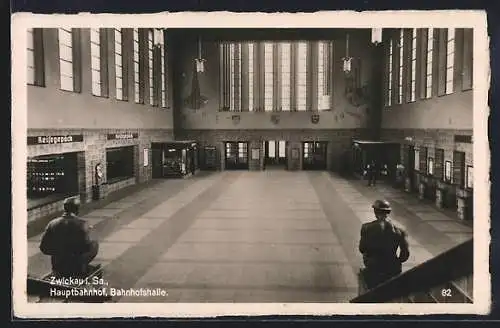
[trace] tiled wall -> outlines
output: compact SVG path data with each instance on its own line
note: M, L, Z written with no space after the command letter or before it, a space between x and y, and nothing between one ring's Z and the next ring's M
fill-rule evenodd
M92 187L95 183L94 179L95 165L101 162L103 170L104 176L106 178L106 148L126 146L135 146L135 178L123 180L112 185L106 185L103 192L107 193L112 192L132 184L146 182L152 178L151 157L151 151L148 152L149 158L147 167L144 166L144 155L143 148L151 149L151 142L165 142L173 139L173 130L125 130L107 129L105 130L28 130L28 136L83 134L84 138L83 142L52 145L42 145L28 146L28 157L54 154L58 154L70 152L79 152L78 158L80 189L80 193L82 202L90 202L92 198ZM29 211L28 215L30 220L36 217L44 216L56 210L60 210L62 203L58 202ZM135 132L139 134L137 139L121 140L107 140L107 134L118 133L123 133Z

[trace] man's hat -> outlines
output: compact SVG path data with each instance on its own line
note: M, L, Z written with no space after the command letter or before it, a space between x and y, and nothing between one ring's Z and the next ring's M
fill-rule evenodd
M389 202L385 200L377 200L373 203L372 207L376 210L389 212L392 210Z

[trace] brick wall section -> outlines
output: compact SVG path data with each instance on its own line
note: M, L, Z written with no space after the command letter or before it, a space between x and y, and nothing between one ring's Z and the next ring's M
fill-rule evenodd
M301 169L302 147L301 142L306 141L328 141L327 158L327 167L330 171L339 169L341 156L344 151L350 148L352 138L365 138L366 129L349 129L341 130L337 129L333 130L226 130L185 130L179 132L179 138L187 140L199 140L201 147L208 146L216 146L221 160L221 169L224 170L224 141L244 141L249 142L249 149L250 169L255 170L262 169L264 153L263 142L267 140L283 140L288 141L288 148L287 153L290 160L289 164L289 168ZM251 147L260 149L260 168L258 162L251 160ZM291 148L298 148L300 152L299 157L295 162L291 158Z
M173 139L173 130L144 130L132 129L124 130L110 129L88 130L50 130L28 130L28 136L55 135L80 134L84 134L84 141L79 143L74 143L51 145L42 145L28 146L28 157L71 152L79 152L77 159L79 171L79 180L80 192L82 203L86 203L92 201L92 187L95 183L94 179L95 165L100 162L102 165L104 176L106 178L106 148L120 147L125 146L134 146L135 170L135 178L120 181L111 185L106 184L103 188L104 195L137 183L142 183L151 180L152 176L152 164L151 151L148 152L149 155L148 166L144 168L144 155L143 148L151 149L151 142L165 142ZM28 221L49 215L60 210L62 205L62 201L47 205L28 211ZM122 140L107 140L107 134L118 133L126 133L135 132L139 133L138 139ZM104 178L103 183L107 182Z

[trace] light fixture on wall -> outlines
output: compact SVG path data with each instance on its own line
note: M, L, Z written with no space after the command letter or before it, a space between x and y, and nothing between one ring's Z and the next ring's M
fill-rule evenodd
M349 56L349 34L346 34L346 53L344 58L343 59L343 70L345 74L349 74L351 71L351 67L352 57Z
M376 45L377 45L382 42L382 28L372 28L371 35L371 42Z
M202 58L202 44L201 37L198 37L198 56L195 60L195 62L196 72L201 73L203 73L205 69L205 59Z

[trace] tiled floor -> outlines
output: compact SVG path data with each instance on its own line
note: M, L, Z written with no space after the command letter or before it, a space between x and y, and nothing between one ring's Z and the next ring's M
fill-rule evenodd
M203 175L185 180L168 180L143 190L88 214L84 217L94 226L94 236L100 240L100 251L96 260L105 265L104 277L113 288L162 288L168 292L167 297L115 297L115 301L124 302L347 302L358 293L357 272L361 266L361 257L357 249L361 224L373 219L371 204L374 199L384 197L393 202L393 219L406 227L410 236L411 256L404 268L408 269L471 237L472 230L452 218L393 189L383 186L369 188L359 181L348 181L333 174L322 172L265 171L261 172L227 172ZM50 270L49 259L38 252L39 235L28 240L29 273L38 276Z

